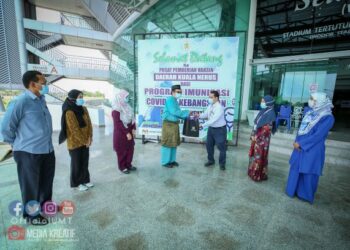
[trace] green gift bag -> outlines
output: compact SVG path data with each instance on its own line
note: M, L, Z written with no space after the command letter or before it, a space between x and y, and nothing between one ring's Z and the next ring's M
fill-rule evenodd
M233 132L231 131L232 132L228 132L227 135L227 139L228 141L232 141L233 139Z

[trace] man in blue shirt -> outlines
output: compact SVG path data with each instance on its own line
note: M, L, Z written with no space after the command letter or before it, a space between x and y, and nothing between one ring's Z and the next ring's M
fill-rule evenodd
M227 134L226 121L224 115L224 108L221 104L219 100L219 95L218 91L211 91L209 97L209 106L205 112L199 116L200 119L208 119L201 127L208 127L206 146L208 155L208 162L204 164L207 167L211 166L215 164L214 155L214 149L215 143L220 151L219 161L220 169L225 171L226 157L226 144Z
M17 164L17 169L23 204L23 216L30 223L34 225L46 225L49 221L40 214L40 207L37 209L33 209L34 202L39 202L41 206L47 201L51 201L52 197L52 188L55 170L55 156L52 141L52 121L51 116L47 107L44 95L48 93L48 87L44 75L37 71L27 71L23 76L22 80L25 87L25 91L11 102L4 117L1 130L4 140L12 146L14 158ZM29 201L30 206L26 206Z

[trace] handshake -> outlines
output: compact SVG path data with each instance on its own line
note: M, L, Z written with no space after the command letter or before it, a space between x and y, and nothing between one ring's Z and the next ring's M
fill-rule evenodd
M197 111L191 111L189 116L190 118L194 118L195 120L199 119L200 115L201 114Z

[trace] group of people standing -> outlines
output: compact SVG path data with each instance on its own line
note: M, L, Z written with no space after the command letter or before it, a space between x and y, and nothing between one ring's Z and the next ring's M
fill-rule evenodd
M291 197L296 196L303 200L313 203L318 184L319 176L321 177L325 159L325 143L329 130L333 127L334 119L332 112L333 104L324 92L311 93L308 105L311 109L304 116L293 145L294 149L290 158L290 170L286 190L287 195ZM270 96L265 96L261 101L261 110L255 119L254 126L251 137L251 146L249 152L250 162L249 160L248 174L251 179L255 181L260 181L267 180L268 155L271 137L276 131L276 114L274 110L274 99Z
M22 78L25 89L24 93L17 97L10 103L3 120L1 130L4 140L12 146L14 158L16 163L23 204L33 200L38 201L42 205L47 201L52 201L52 189L55 170L55 155L52 140L52 121L50 113L46 105L45 96L48 92L48 87L44 75L37 71L27 71ZM290 161L290 170L286 192L291 197L296 196L312 203L325 160L325 140L334 122L332 111L332 103L324 93L315 93L310 96L309 105L311 109L304 117L294 143L294 149ZM84 192L95 185L91 182L88 168L89 164L89 149L93 140L93 130L88 111L84 105L83 92L74 89L70 91L62 107L61 130L59 136L59 143L67 142L67 146L71 159L70 186ZM133 111L129 104L129 93L122 89L113 101L112 106L112 115L114 124L113 141L113 148L117 155L119 169L124 175L137 170L132 164L134 154L136 127ZM268 154L271 136L276 130L276 114L274 110L274 99L270 96L265 96L261 101L261 110L255 120L251 137L250 158L248 170L249 177L255 181L267 180ZM179 120L190 117L191 112L181 110L178 103L182 93L181 85L173 85L172 90L172 95L167 98L162 116L163 121L161 146L161 163L163 167L170 168L179 166L176 157L177 148L180 144ZM206 111L200 115L192 113L198 119L204 119L208 120L200 127L208 129L206 144L208 161L203 166L208 167L215 165L214 150L215 144L220 152L219 160L220 170L226 170L226 143L227 131L223 108L218 91L211 91L208 99L209 105ZM30 223L34 225L46 225L49 221L40 214L35 216L30 216L24 209L23 216Z
M56 161L52 139L52 118L45 101L45 95L50 92L44 75L37 71L28 71L21 77L26 90L10 102L2 122L1 131L5 142L9 143L12 147L14 159L17 165L17 170L23 207L30 201L38 201L42 207L46 201L52 201L52 191ZM93 141L93 132L92 125L88 110L84 105L85 101L82 91L74 89L69 92L62 106L61 129L59 136L59 144L66 141L71 160L70 167L70 186L84 192L95 185L90 181L89 164L89 149ZM117 96L113 105L114 135L114 149L117 154L119 169L125 174L137 169L131 164L133 156L135 132L135 122L133 113L128 101L128 93L122 89ZM23 216L31 225L47 225L49 220L40 214L33 216L23 209Z
M290 160L290 170L286 190L287 195L291 197L296 196L303 200L313 203L318 184L319 176L321 177L325 159L325 142L329 131L335 122L332 113L333 104L324 92L311 93L308 105L310 109L304 116L293 145L294 147ZM263 97L260 104L261 109L254 121L254 126L251 135L251 145L249 152L248 176L254 181L264 181L268 179L268 156L271 137L276 131L276 121L275 102L272 96L267 95ZM181 110L177 101L181 96L181 85L174 85L172 88L172 95L167 98L163 114L161 161L163 167L171 168L180 164L176 162L176 148L180 145L179 122L182 119L188 119L192 112ZM208 167L215 165L214 152L215 144L220 151L219 160L220 169L225 171L226 157L226 137L227 135L226 122L224 118L224 107L220 104L219 93L211 90L208 101L209 105L205 112L200 115L194 114L197 119L208 119L201 127L208 128L206 144L208 162L203 166Z

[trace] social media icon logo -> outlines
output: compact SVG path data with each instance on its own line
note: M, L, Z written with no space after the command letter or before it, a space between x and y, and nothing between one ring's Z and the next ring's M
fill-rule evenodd
M58 207L56 203L52 201L48 201L44 203L42 209L43 213L48 216L53 216L57 214Z
M60 205L60 210L63 215L68 217L73 215L75 211L75 206L73 202L68 200L64 200L66 201L62 201Z
M12 225L14 226L9 227L7 233L9 241L10 240L24 240L25 238L25 229L22 227L16 225Z
M25 207L25 210L29 216L35 216L39 215L41 209L40 208L40 203L34 200L32 200L28 202Z
M9 205L9 213L14 216L18 217L22 215L23 213L23 204L19 201L18 200L11 202Z

